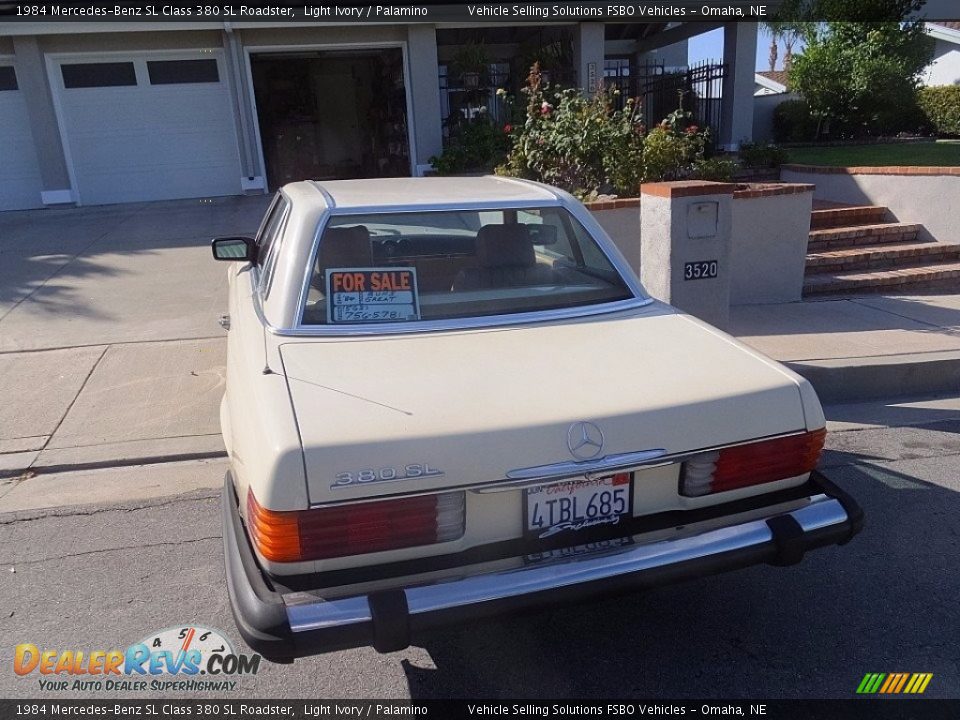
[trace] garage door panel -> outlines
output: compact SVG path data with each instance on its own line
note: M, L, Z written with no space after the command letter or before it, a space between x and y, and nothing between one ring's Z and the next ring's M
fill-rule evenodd
M148 73L140 72L138 86L64 89L61 102L76 180L82 202L90 204L237 194L241 191L239 153L230 95L223 81L210 83L151 85L145 82Z
M0 210L9 210L35 208L41 205L42 183L25 101L21 90L0 91L0 141L2 145L0 165Z
M111 139L109 152L105 152L101 138L89 135L75 138L71 144L75 167L82 173L119 171L139 168L148 171L152 168L162 167L191 169L215 166L231 172L230 178L236 182L236 162L231 158L235 150L229 137L211 137L208 131L184 127L185 128L153 133L152 142L168 151L164 155L158 155L154 147L145 146L141 132L116 132Z

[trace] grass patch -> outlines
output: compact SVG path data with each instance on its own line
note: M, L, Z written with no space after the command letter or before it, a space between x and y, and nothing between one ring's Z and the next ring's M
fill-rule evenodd
M960 141L938 141L933 143L900 143L857 145L813 146L807 147L787 148L789 162L803 164L833 166L960 166Z

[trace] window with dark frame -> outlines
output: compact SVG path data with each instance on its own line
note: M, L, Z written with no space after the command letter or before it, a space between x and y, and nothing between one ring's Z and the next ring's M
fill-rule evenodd
M133 62L105 62L103 63L86 63L64 64L60 66L65 89L83 88L137 86L137 80Z
M0 91L9 91L18 90L18 85L14 66L0 66Z
M216 59L193 59L191 60L176 60L148 61L147 66L151 85L178 84L215 83L220 80Z

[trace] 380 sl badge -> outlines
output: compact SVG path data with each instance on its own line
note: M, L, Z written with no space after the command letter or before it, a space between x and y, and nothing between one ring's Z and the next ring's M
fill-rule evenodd
M416 479L428 477L444 476L444 472L433 467L426 463L416 463L406 465L400 468L387 467L376 469L364 469L357 471L336 473L335 482L331 485L331 489L374 483Z

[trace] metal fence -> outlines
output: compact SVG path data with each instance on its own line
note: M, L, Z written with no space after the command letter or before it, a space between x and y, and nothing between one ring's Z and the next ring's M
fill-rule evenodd
M671 67L655 62L636 63L627 58L607 58L604 67L604 82L617 88L620 92L617 101L621 108L627 97L640 98L645 123L649 127L658 123L682 104L685 109L693 113L697 125L711 128L713 137L718 138L721 131L722 117L721 108L722 86L728 67L721 63L706 61L687 67ZM451 126L473 119L480 113L487 113L494 122L501 125L510 122L509 109L497 92L500 87L515 96L527 77L519 78L507 61L490 64L475 86L465 86L461 79L451 76L446 65L440 65L439 84L445 139ZM572 84L569 73L554 73L545 79L556 85Z
M621 92L617 101L621 104L628 98L638 98L642 104L644 120L649 127L658 123L681 105L692 113L698 125L711 128L714 139L721 133L722 117L721 109L722 85L728 68L725 64L706 61L684 68L672 68L659 63L632 64L617 58L605 62L605 82L612 84Z

